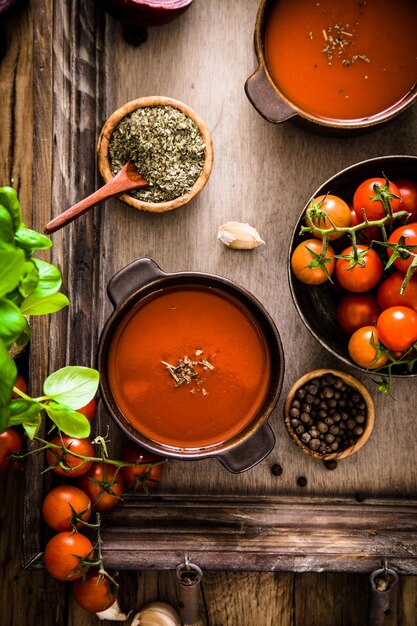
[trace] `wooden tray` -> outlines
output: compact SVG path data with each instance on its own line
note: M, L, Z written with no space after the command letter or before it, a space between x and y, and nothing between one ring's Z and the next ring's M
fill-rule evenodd
M286 275L286 258L292 228L307 199L326 178L347 165L371 156L414 153L417 145L417 110L416 106L388 126L361 137L334 139L311 134L289 123L271 126L256 113L244 95L243 84L255 67L252 39L257 0L195 2L179 20L166 27L149 31L149 40L137 49L123 42L120 25L101 11L100 2L55 3L50 0L37 0L34 16L34 170L33 226L41 231L50 218L93 191L100 182L96 170L95 145L102 123L113 110L130 100L143 95L167 95L185 101L205 120L212 132L215 152L214 170L207 186L192 205L164 215L142 214L113 199L53 236L52 260L61 267L71 307L45 320L35 320L31 356L31 384L36 395L46 374L66 364L94 365L99 333L111 308L106 296L106 283L116 271L140 256L150 256L166 271L189 270L207 271L223 275L243 285L262 301L279 326L287 360L282 399L270 420L278 441L271 455L253 470L241 475L231 475L215 460L169 463L159 496L130 496L106 517L104 536L107 563L114 568L174 568L187 552L204 569L369 571L385 560L401 573L417 573L417 522L415 416L415 381L395 381L394 398L378 396L372 376L363 377L376 402L376 425L370 441L358 453L340 463L334 472L299 452L286 433L282 415L283 398L294 380L312 368L341 366L309 336L291 301ZM25 504L24 565L41 567L45 533L40 518L40 503L52 480L48 473L39 479L45 461L36 454L27 463ZM229 220L247 221L256 227L268 245L251 253L227 250L216 239L217 226ZM118 454L123 439L100 405L98 430L103 433L109 424L112 456ZM275 476L271 468L279 462L283 475ZM296 485L299 476L308 478L305 488Z

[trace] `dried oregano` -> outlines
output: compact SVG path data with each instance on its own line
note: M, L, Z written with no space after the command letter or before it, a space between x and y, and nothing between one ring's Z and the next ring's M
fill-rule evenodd
M114 176L130 159L134 162L141 175L149 182L151 186L129 193L144 202L163 202L172 200L190 191L202 170L205 158L205 145L197 125L187 116L179 110L169 105L159 105L140 108L124 117L113 132L109 144L109 157L111 170Z

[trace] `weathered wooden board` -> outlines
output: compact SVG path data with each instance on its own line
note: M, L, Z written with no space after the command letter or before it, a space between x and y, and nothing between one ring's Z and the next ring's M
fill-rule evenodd
M243 92L243 83L255 67L251 38L257 5L255 0L195 2L180 20L166 27L150 31L147 43L137 49L123 42L120 24L104 15L97 2L54 3L50 0L34 1L35 62L34 224L39 228L50 218L93 190L99 182L96 176L95 145L100 127L110 113L125 102L142 95L169 95L189 103L208 124L213 134L216 161L210 182L191 205L165 215L142 214L113 199L54 236L53 260L61 267L72 307L50 318L50 326L35 327L33 383L39 386L49 344L49 371L68 363L94 364L99 333L111 308L106 296L106 284L115 271L140 256L150 256L168 271L192 269L221 274L247 287L263 302L278 324L286 354L286 373L282 399L270 420L278 440L271 456L245 475L230 475L215 459L196 463L169 462L159 500L127 499L116 514L130 522L113 530L110 515L107 547L112 564L119 567L173 567L174 556L157 561L161 548L155 538L167 529L166 519L175 501L176 520L171 546L188 527L188 550L200 552L201 536L191 524L193 503L205 495L211 521L204 529L212 550L203 562L207 568L260 568L262 537L273 523L266 569L321 569L366 570L389 554L403 571L417 571L415 532L416 443L410 435L415 425L415 383L397 380L394 390L395 399L377 396L371 377L364 377L376 400L377 422L372 438L360 452L340 463L333 473L298 451L287 436L282 419L282 401L293 380L312 367L339 365L315 343L300 321L291 302L286 276L288 242L298 214L317 186L342 167L367 157L393 153L415 153L417 134L417 109L411 109L390 125L362 137L343 139L319 137L289 124L271 126L252 109ZM322 512L314 519L322 547L309 553L311 536L305 532L297 560L280 540L288 527L279 520L283 510L290 526L300 523L303 509L309 515L312 501L319 511L324 498L333 517L347 501L343 528L347 543L326 532L328 517ZM268 245L252 253L227 250L216 239L217 226L230 219L251 222L266 240ZM24 562L29 563L41 553L43 545L38 508L27 509ZM265 516L249 524L246 537L235 524L223 526L231 499L238 502L241 516L250 515L251 503L264 496ZM100 431L110 425L111 454L117 454L123 438L100 407ZM373 526L364 528L362 510L354 498L359 493L373 503L377 498L382 504L371 510ZM391 503L396 497L405 520L404 535L392 525L396 512ZM142 520L148 515L153 527L146 549L141 550ZM26 495L27 503L40 501L45 485L40 485ZM278 461L284 470L280 478L272 475L271 466ZM300 474L307 478L307 486L300 489L295 481ZM39 473L43 460L36 457L30 468ZM337 562L322 558L326 551L340 556ZM372 545L381 523L380 540ZM403 547L408 540L410 550L405 556ZM217 546L217 531L225 540ZM349 550L349 541L355 541L355 550ZM245 546L237 560L239 546ZM128 550L135 552L129 561Z

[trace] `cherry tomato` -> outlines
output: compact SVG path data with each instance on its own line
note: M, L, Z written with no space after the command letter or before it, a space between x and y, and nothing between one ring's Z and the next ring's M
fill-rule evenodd
M376 324L380 311L378 304L374 295L367 293L361 294L349 294L342 298L337 307L336 316L339 324L344 331L348 336L361 327Z
M359 185L354 194L353 203L354 210L357 214L360 221L364 221L363 209L365 210L368 221L372 221L382 219L386 214L382 201L379 199L372 200L377 194L377 190L375 190L374 185L378 186L380 190L385 187L387 181L383 178L370 178ZM389 182L388 189L388 193L395 195L398 198L390 198L389 201L391 205L392 213L401 210L401 201L399 198L400 194L398 188L391 182Z
M394 306L383 311L380 315L377 322L377 328L380 340L388 349L395 351L404 351L411 347L413 343L417 341L417 312L408 307L400 306Z
M82 568L75 572L74 571L80 564L80 558L93 557L93 546L89 539L80 533L72 532L61 532L54 536L46 545L44 553L45 567L52 576L62 581L75 580L82 577Z
M85 580L79 579L73 583L73 594L76 601L80 607L89 612L95 613L104 611L114 604L116 597L111 589L110 584L107 579L103 577L99 577L98 573L89 571L86 576Z
M22 442L21 438L14 428L10 427L0 434L0 472L9 469L22 469L22 462L16 459L8 459L9 455L22 449Z
M77 412L81 413L90 421L92 420L95 414L96 406L96 402L94 398L88 403L88 404L81 408L77 409Z
M394 182L398 189L402 200L400 210L408 211L411 215L408 219L408 222L412 222L417 221L417 182L409 180L405 180L395 180Z
M116 473L117 468L113 465L102 462L94 462L87 474L77 480L78 487L84 491L90 497L94 511L103 511L108 510L114 507L121 501L124 485L123 477L120 471Z
M330 194L318 196L307 208L312 208L314 202L314 206L325 213L330 218L324 217L324 219L315 218L313 222L316 226L322 229L330 229L333 225L339 227L347 227L351 225L351 218L350 209L346 202L340 198ZM333 232L328 235L328 240L335 240L343 236L345 233L337 232ZM322 235L313 231L312 235L317 238L321 239Z
M417 223L412 223L399 227L393 231L387 242L395 244L398 243L401 237L405 237L404 246L412 246L411 252L417 253ZM410 265L413 260L413 256L409 255L404 258L398 257L394 262L395 267L402 272L407 272ZM393 253L393 249L387 248L388 256L391 257Z
M129 462L138 462L142 464L134 467L123 467L121 471L127 487L133 488L135 491L140 490L146 491L157 488L163 473L165 463L163 458L138 446L131 446L122 451L121 460ZM146 464L146 462L159 462L158 465L151 466Z
M334 252L333 248L328 244L325 257L326 261L325 265L328 274L320 266L313 268L307 266L315 260L315 255L321 255L323 246L322 242L315 239L307 239L298 245L294 251L291 258L291 267L296 277L302 282L308 284L319 284L324 282L333 274L335 263Z
M49 527L58 532L65 531L70 531L72 528L70 522L73 516L72 507L77 515L87 522L91 515L91 503L87 495L78 488L71 485L60 485L51 490L44 499L42 506L42 513L44 521ZM78 523L76 528L81 528L82 524Z
M18 372L14 386L15 387L16 387L21 391L26 394L28 390L28 386L26 381L23 376L19 373ZM13 392L12 393L12 398L18 398L20 397L17 393Z
M83 475L92 467L92 461L84 461L71 454L64 451L61 445L61 440L59 436L55 436L50 442L56 445L61 446L61 450L51 448L47 450L46 457L48 465L52 466L58 461L64 465L55 465L52 470L61 476L76 477ZM87 439L79 439L66 435L62 435L62 440L65 446L75 453L88 457L94 456L94 445Z
M349 291L359 293L365 292L374 288L382 277L383 267L381 260L376 252L372 249L368 249L363 245L357 245L357 249L359 253L365 253L360 255L364 265L358 263L349 269L350 263L350 259L339 258L336 262L336 275L341 285ZM353 252L352 245L342 251L342 256L349 255Z
M377 293L377 299L380 309L383 310L397 305L411 308L417 311L417 275L411 277L404 294L400 295L400 290L406 275L401 272L397 271L380 283Z
M349 341L348 348L349 354L353 361L362 367L370 369L375 369L383 366L388 361L388 357L386 354L382 354L378 360L374 363L377 353L376 349L372 346L371 341L372 336L376 346L379 342L378 330L373 326L364 326L354 332Z

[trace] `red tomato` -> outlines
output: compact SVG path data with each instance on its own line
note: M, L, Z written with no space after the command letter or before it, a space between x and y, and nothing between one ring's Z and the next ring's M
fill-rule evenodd
M417 341L417 312L408 307L400 306L394 306L383 311L380 315L377 322L377 328L380 340L388 349L395 351L404 351L411 347L413 343Z
M26 381L20 373L18 373L14 385L14 387L16 387L21 391L26 394L28 390L28 386ZM12 393L12 398L18 398L20 397L17 393L13 392Z
M93 557L93 546L89 539L80 533L72 532L61 532L53 537L46 545L44 553L45 567L52 576L60 580L66 581L81 578L83 569L73 572L80 564L80 558Z
M123 477L120 471L116 474L117 467L103 462L94 462L88 473L77 480L77 485L87 494L91 501L94 511L103 511L108 510L116 506L121 500L124 484Z
M106 578L100 576L95 572L90 571L86 576L85 580L80 579L73 582L73 594L76 601L80 607L89 612L95 613L104 611L114 604L116 597L111 589L110 584Z
M417 182L409 180L398 180L393 181L399 190L402 201L401 206L401 210L407 211L411 214L407 221L412 222L417 221Z
M49 527L58 532L65 531L70 531L72 528L70 523L72 519L73 515L72 507L77 515L87 522L91 515L91 503L87 495L78 488L71 485L60 485L51 490L44 499L42 506L42 513L44 521ZM78 523L76 528L81 528L82 524Z
M324 212L329 219L327 217L321 218L316 218L312 221L316 226L322 229L329 229L333 226L342 227L347 227L351 225L351 218L349 206L347 205L345 201L338 197L330 194L322 195L315 198L308 208L312 208L314 207ZM338 232L333 232L328 235L328 240L335 240L343 236L344 233ZM312 232L312 235L317 238L321 239L322 235L320 233Z
M377 329L373 326L364 326L354 332L349 341L348 348L349 353L353 361L362 367L370 369L376 369L383 366L388 360L388 356L384 354L374 363L377 353L376 349L372 346L371 341L372 336L375 345L379 344L379 338Z
M412 246L412 251L415 255L417 252L417 223L414 222L397 228L393 231L388 240L389 243L397 244L401 237L405 237L404 246ZM404 258L398 257L394 262L395 267L402 272L407 272L408 269L414 257L406 254ZM387 248L388 255L390 258L394 252L389 248Z
M328 274L319 266L311 268L307 266L316 261L316 256L322 254L323 242L316 239L307 239L298 245L294 251L291 258L291 267L296 277L302 282L306 284L319 284L325 282L333 273L335 264L334 251L331 246L327 246L325 258L325 265Z
M400 295L400 290L406 275L401 272L397 271L380 283L377 293L377 299L379 306L382 310L395 306L405 306L413 309L417 311L417 275L411 277L404 294Z
M376 324L380 310L374 294L364 293L362 294L348 294L339 302L336 313L337 320L342 329L349 335L361 327Z
M92 461L84 461L71 454L64 451L61 445L61 440L59 436L55 436L50 442L56 445L61 446L61 450L51 448L47 450L46 457L48 465L52 466L58 461L64 465L57 465L53 467L53 471L61 476L76 477L83 475L92 467ZM62 440L66 448L68 448L73 452L88 457L94 457L94 445L87 439L79 439L66 435L62 435Z
M163 473L165 463L165 459L144 449L137 446L131 446L122 451L121 460L129 462L138 462L142 464L132 467L122 467L122 474L127 487L133 488L135 491L140 490L146 491L157 488ZM159 465L149 466L146 462L159 462Z
M382 191L388 182L383 178L371 178L360 184L354 194L353 203L354 210L357 214L360 221L364 221L363 209L365 210L368 221L372 221L381 219L387 214L381 200L374 197L381 194L386 197L386 193ZM391 205L392 213L401 210L401 203L399 190L393 183L389 182L387 192L398 197L396 198L387 198Z
M94 398L88 403L88 404L81 408L77 409L77 412L81 413L90 421L92 420L95 414L96 406L96 402Z
M383 269L382 263L377 253L372 249L368 250L366 246L362 245L357 245L358 252L366 254L361 255L363 265L358 263L349 269L350 263L350 259L339 258L336 262L336 275L341 285L349 291L360 293L368 291L374 288L382 277ZM352 245L342 251L342 256L349 255L353 252Z
M22 468L22 462L16 459L8 459L8 456L13 453L17 452L22 449L22 442L21 438L14 428L10 427L0 434L0 472L9 469L18 469Z

